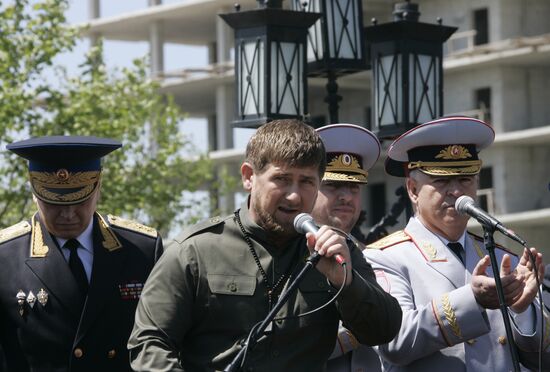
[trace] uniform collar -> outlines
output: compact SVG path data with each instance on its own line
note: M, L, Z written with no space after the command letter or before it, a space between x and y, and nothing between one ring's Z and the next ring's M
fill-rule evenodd
M91 253L93 253L93 228L94 218L92 217L89 224L83 232L76 238L79 242L80 246ZM63 247L67 240L59 237L55 237L60 247Z
M423 226L434 235L438 237L443 243L446 247L450 241L451 243L451 241L440 235L431 231L429 228L425 226L417 216L414 216L415 220L420 224ZM456 242L460 243L464 248L465 246L466 234L466 230L464 230L464 231L460 237Z

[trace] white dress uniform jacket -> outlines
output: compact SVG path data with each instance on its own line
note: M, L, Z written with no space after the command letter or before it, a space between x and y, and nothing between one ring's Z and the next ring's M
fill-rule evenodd
M403 319L400 331L394 340L387 344L379 346L378 350L383 360L383 371L511 371L513 367L502 316L500 310L485 310L476 303L470 284L472 271L480 259L487 254L482 239L468 233L465 242L465 267L446 245L413 217L404 230L393 234L370 246L363 253L375 270L379 284L398 300L403 310ZM522 334L512 319L512 327L521 362L525 365L536 366L541 321L538 303L534 303L527 311L532 311L533 327L527 334ZM545 314L546 322L544 339L543 370L548 370L550 363L548 314ZM496 251L499 264L506 251L500 247ZM512 254L513 265L517 265L518 257ZM486 275L493 276L490 266Z

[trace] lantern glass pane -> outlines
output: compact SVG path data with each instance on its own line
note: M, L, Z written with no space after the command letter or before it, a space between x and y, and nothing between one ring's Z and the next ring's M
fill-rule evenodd
M240 59L239 68L238 97L240 116L257 115L261 115L265 112L264 103L264 98L265 90L263 77L264 73L264 61L265 57L264 44L262 39L245 41L240 44L238 55Z
M270 112L274 114L281 114L297 116L303 116L303 111L304 90L303 83L304 72L302 67L304 55L303 47L300 43L280 42L275 41L271 43L271 93Z
M361 40L360 38L361 26L359 22L357 4L357 0L326 0L326 12L327 26L328 48L330 58L351 59L361 59L361 49L360 47Z
M427 122L440 116L437 109L439 105L438 90L438 74L439 58L436 56L411 54L409 57L409 80L410 78L409 91L410 102L409 109L409 117L411 121L418 123Z
M324 46L322 28L322 20L320 17L308 31L307 62L310 62L322 60L324 51L323 46ZM321 5L321 0L308 0L305 10L303 6L303 0L292 0L292 9L298 11L304 11L320 13L322 12Z
M375 103L376 117L379 127L394 125L401 122L402 118L402 113L401 113L403 97L401 72L400 74L402 55L398 53L397 55L379 56L374 66L375 85L375 93L376 101Z

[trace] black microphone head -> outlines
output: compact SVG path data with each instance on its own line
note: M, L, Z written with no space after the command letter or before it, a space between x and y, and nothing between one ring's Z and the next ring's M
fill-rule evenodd
M294 222L294 227L297 232L301 234L306 234L307 231L304 228L304 224L308 222L312 222L313 224L313 218L310 214L306 213L300 213L295 217Z
M466 214L467 212L467 207L475 204L474 200L470 197L466 195L463 195L458 198L457 199L455 203L455 208L458 212L462 214Z

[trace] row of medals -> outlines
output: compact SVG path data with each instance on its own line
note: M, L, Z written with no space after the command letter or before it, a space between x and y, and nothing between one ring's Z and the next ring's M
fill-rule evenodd
M27 296L24 291L20 290L18 292L16 295L18 306L19 304L19 313L22 317L24 313L24 306L26 301L32 309L37 301L43 306L47 305L48 299L48 294L42 287L36 296L34 294L31 289Z

